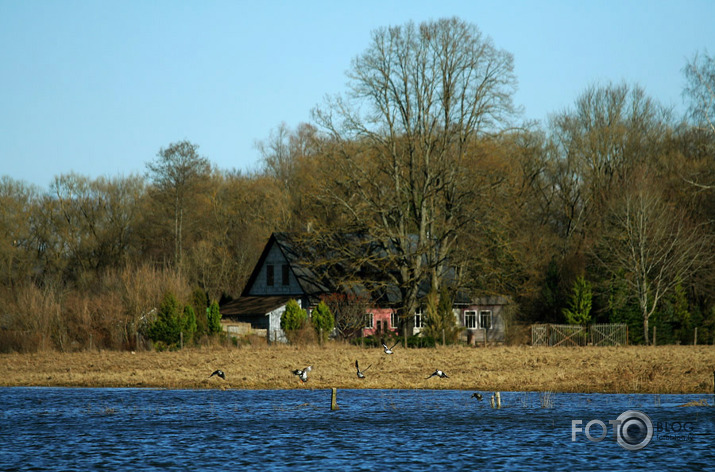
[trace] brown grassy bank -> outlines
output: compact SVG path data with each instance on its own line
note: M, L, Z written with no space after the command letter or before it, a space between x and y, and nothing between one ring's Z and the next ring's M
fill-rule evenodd
M244 346L240 348L215 347L168 352L118 352L112 351L64 353L0 354L0 386L136 387L266 389L320 388L453 389L492 391L536 391L634 393L712 393L715 350L712 346L604 347L566 348L496 347L489 348L443 347L432 349L413 349L395 348L395 354L388 356L379 349L369 349L340 344L325 346ZM302 385L290 370L313 365L308 382ZM372 364L363 380L357 379L354 363L357 358L363 370ZM449 379L424 378L438 368L448 373ZM216 368L226 372L226 381L208 375Z

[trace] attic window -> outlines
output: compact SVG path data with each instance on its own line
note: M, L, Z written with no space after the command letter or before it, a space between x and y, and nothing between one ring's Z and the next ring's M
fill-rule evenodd
M273 286L274 284L274 265L270 264L266 265L266 285L269 286Z
M282 267L282 285L285 286L289 285L290 281L289 276L289 268L288 264L283 264Z

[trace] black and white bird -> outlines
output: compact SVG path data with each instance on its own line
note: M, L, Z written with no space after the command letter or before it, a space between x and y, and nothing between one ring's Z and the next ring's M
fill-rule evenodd
M225 375L223 371L219 369L220 370L216 370L208 377L210 378L214 376L215 375L225 380Z
M444 372L438 369L436 371L426 378L428 379L435 376L442 378L449 378Z
M393 348L397 346L398 343L399 345L399 341L396 342L392 347L388 347L383 340L382 344L385 354L393 354Z
M482 394L477 392L476 392L471 395L471 398L475 398L479 401L481 401L483 398Z
M361 379L364 379L365 377L364 372L368 370L371 366L371 365L363 371L361 371L358 364L358 360L355 361L355 366L357 370L357 377Z
M292 371L294 375L298 376L300 380L304 383L308 380L307 374L312 370L312 366L309 366L301 370L294 370Z

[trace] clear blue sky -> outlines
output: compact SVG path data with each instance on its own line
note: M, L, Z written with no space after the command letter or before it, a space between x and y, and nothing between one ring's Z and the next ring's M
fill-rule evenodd
M682 113L683 65L698 51L715 52L715 0L663 1L434 1L336 1L26 0L0 0L0 174L48 188L54 177L71 171L94 178L142 173L161 147L185 138L200 146L199 151L220 169L252 170L260 164L255 142L266 138L282 121L291 127L310 120L310 112L327 94L344 93L349 62L369 45L371 31L379 27L453 16L475 24L500 47L514 54L519 89L514 102L524 107L526 119L546 120L549 114L567 109L588 85L611 81L638 84L652 97Z

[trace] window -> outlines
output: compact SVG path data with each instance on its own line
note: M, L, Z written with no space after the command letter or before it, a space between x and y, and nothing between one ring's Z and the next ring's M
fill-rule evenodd
M424 328L423 324L424 322L421 310L418 310L415 314L414 321L415 319L415 328Z
M493 329L492 318L492 310L483 310L479 312L479 328L486 329Z
M270 264L269 263L266 267L266 282L267 286L273 286L274 284L274 265Z
M399 318L397 313L393 311L390 318L391 328L398 328L399 326Z
M370 329L374 327L373 320L374 318L373 313L368 313L367 312L366 317L365 327Z
M289 274L290 276L289 268L288 264L283 264L282 267L282 285L284 286L288 286L290 282Z
M464 316L464 324L467 329L476 329L477 327L477 315L476 311L465 311Z

